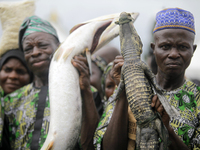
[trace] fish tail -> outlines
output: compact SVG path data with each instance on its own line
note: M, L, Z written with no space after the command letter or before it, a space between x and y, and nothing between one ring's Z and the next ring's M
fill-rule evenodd
M47 150L54 150L52 149L53 147L54 141L51 141L48 145L46 149Z

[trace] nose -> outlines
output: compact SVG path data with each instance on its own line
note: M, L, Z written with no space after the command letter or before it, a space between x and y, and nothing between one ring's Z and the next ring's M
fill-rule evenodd
M18 76L17 72L13 70L14 71L10 72L8 77L11 79L13 79L13 80L18 78Z
M41 50L36 46L34 46L32 53L32 57L35 57L41 54Z
M168 56L169 58L176 59L180 57L180 55L178 49L176 47L172 47Z

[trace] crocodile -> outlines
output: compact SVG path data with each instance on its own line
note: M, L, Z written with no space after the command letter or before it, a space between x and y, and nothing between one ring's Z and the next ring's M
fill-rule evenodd
M129 14L125 12L120 13L120 18L118 22L116 22L120 27L120 33L119 31L120 39L121 53L124 58L124 64L121 70L121 77L117 92L115 93L117 98L125 88L128 103L137 121L136 142L136 149L150 150L164 149L168 149L167 144L168 146L168 133L163 123L159 114L154 112L152 108L151 109L151 104L152 96L156 93L161 102L169 115L170 116L176 116L180 114L169 104L166 98L162 95L163 91L157 84L154 75L146 63L141 60L142 47L143 45L140 38L135 29L132 22L133 20ZM159 143L159 140L164 141Z

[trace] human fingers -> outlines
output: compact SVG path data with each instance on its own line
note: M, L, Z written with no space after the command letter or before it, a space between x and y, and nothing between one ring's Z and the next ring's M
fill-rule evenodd
M78 60L85 63L87 65L88 65L86 57L85 57L81 55L76 55L76 57L75 55L73 59L76 60Z
M79 74L86 73L84 74L89 74L89 69L86 64L87 60L85 63L84 59L83 59L79 57L80 58L76 57L73 59L72 58L72 63L75 68L79 71Z
M163 115L164 109L162 105L163 104L160 104L157 109L157 112L160 113L161 117Z
M113 62L114 65L120 62L124 62L124 60L123 56L119 55L117 56L116 56Z
M151 107L155 107L156 101L158 100L158 96L156 95L155 94L152 98L151 105Z
M120 101L122 99L127 99L126 95L126 91L124 89L119 96Z

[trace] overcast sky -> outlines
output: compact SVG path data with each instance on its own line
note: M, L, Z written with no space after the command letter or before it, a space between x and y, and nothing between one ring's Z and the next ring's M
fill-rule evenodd
M193 13L195 18L196 34L196 39L195 41L199 46L193 58L192 63L190 68L193 70L196 69L197 74L200 79L200 68L198 58L197 56L200 56L200 7L199 9L200 4L200 0L98 0L100 1L94 0L70 0L72 1L66 0L36 0L36 9L35 14L44 19L49 20L51 12L55 12L58 16L58 24L55 26L60 26L59 28L63 31L59 33L61 40L64 40L68 33L71 28L75 25L81 22L95 18L100 16L105 15L126 11L127 12L139 12L140 14L138 18L134 24L137 31L140 36L143 43L143 59L145 54L146 54L149 48L150 43L152 40L152 30L154 25L155 17L156 13L164 8L173 7L177 7L188 10ZM109 44L119 48L119 38L116 38ZM19 0L5 0L8 1L21 1ZM0 29L0 36L2 32Z

